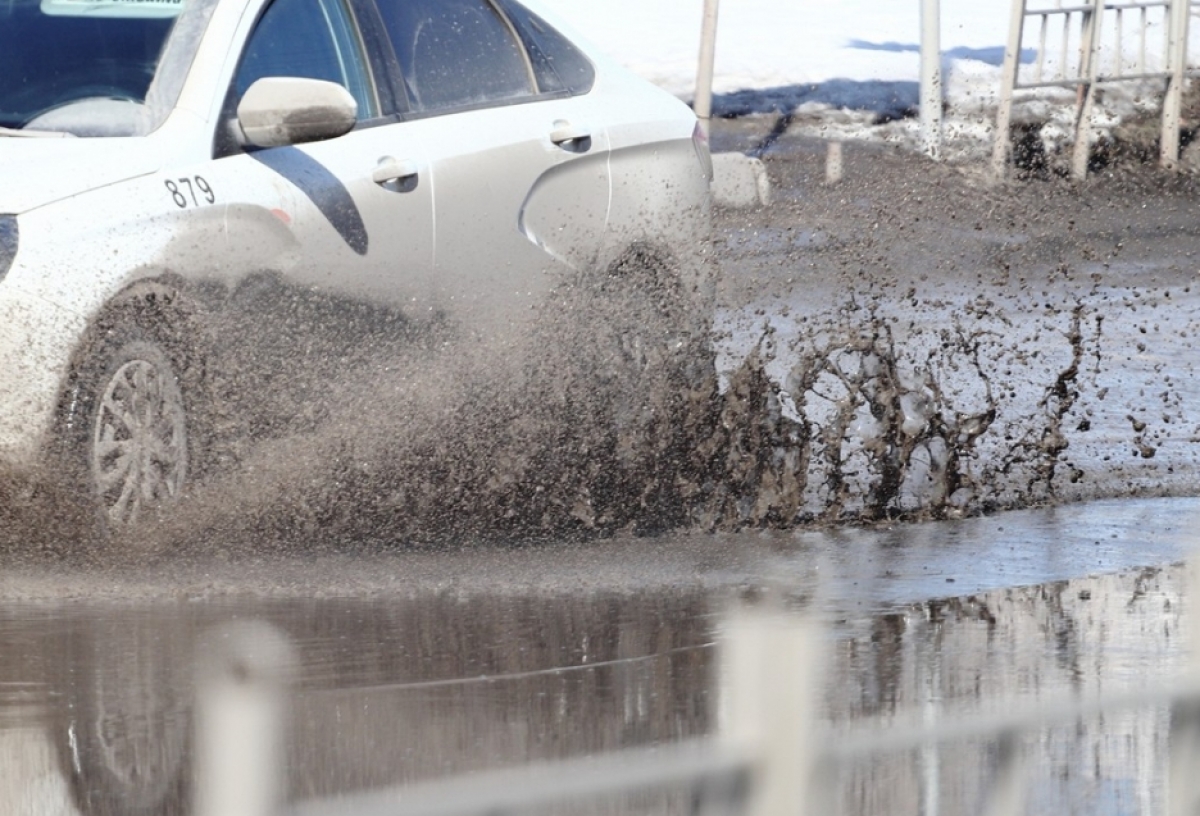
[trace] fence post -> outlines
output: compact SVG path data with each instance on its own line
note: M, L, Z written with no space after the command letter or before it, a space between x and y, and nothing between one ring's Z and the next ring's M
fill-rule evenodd
M997 762L996 776L989 790L985 812L986 816L1020 816L1026 812L1025 807L1024 762L1021 752L1019 736L1016 731L1006 731L1000 735L997 747Z
M921 30L920 58L921 66L920 99L921 138L923 151L933 159L939 159L942 133L942 82L940 58L940 0L922 0L921 13Z
M197 653L197 701L196 706L194 816L274 816L282 800L284 729L283 721L286 673L292 664L290 644L276 629L262 622L243 622L215 631L201 643Z
M1008 41L1006 46L997 113L995 135L991 165L991 175L995 181L1003 180L1006 176L1011 153L1011 140L1010 131L1013 100L1019 65L1024 20L1025 0L1012 0Z
M704 0L700 50L697 75L695 98L693 104L694 111L705 134L709 135L712 110L712 93L715 56L715 44L717 25L719 0Z
M1160 165L1168 169L1177 169L1179 160L1179 134L1182 110L1182 96L1185 79L1190 0L1172 0L1169 9L1169 20L1167 40L1167 53L1169 78L1164 98L1160 142Z
M1191 655L1184 678L1187 697L1174 703L1170 710L1169 739L1170 758L1167 773L1167 816L1194 816L1200 812L1200 774L1196 773L1200 765L1200 651L1196 651L1200 644L1200 615L1196 615L1195 594L1200 587L1200 562L1194 556L1188 566L1186 587L1191 605L1185 618Z
M1080 49L1080 77L1083 83L1079 86L1076 117L1075 139L1072 155L1072 177L1079 181L1086 178L1090 153L1091 123L1094 109L1096 80L1098 68L1098 50L1105 6L1104 0L1091 0L1091 10L1084 12L1084 18Z
M811 620L759 612L742 611L732 616L726 626L722 655L723 684L729 693L723 719L723 735L739 749L759 758L746 816L793 816L806 812L819 813L822 809L815 806L827 791L820 790L813 772L817 758L813 736L822 660L821 637L815 624Z
M844 173L844 156L843 145L840 141L832 140L827 143L825 173L825 184L830 185L836 185L842 181Z

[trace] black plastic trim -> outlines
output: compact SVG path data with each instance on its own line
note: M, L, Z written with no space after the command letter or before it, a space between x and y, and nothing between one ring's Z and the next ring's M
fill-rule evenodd
M406 111L409 106L400 75L399 63L395 56L378 8L373 0L349 0L349 5L372 77L378 101L381 107L381 118L394 121L393 117Z
M560 32L540 17L514 0L491 0L510 21L535 67L535 72L540 77L553 76L558 88L539 87L542 96L549 97L560 95L578 96L590 93L595 81L595 67L588 55ZM558 71L549 55L544 52L537 28L543 28L546 36L558 39L569 48L588 70L580 82L572 82Z

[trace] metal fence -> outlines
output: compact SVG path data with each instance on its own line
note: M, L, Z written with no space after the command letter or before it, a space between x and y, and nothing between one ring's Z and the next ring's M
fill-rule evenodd
M1020 91L1057 87L1076 91L1075 138L1070 169L1077 179L1086 176L1089 158L1090 132L1097 86L1104 84L1138 82L1164 82L1160 162L1167 167L1176 167L1179 157L1182 96L1186 76L1189 18L1200 5L1196 0L1058 0L1013 0L1001 85L993 155L993 174L1001 178L1007 171L1012 152L1010 130L1015 93ZM1035 54L1031 64L1022 65L1022 56L1029 45ZM1154 30L1161 30L1162 45L1151 42Z
M1149 678L1145 689L1120 695L1069 695L1001 713L962 716L949 712L926 712L907 721L871 722L835 730L819 725L819 692L827 638L810 620L791 615L740 610L720 628L719 733L710 738L364 792L332 799L283 803L281 729L290 647L279 634L261 624L243 624L217 634L209 643L219 657L206 661L197 704L195 816L512 816L666 790L682 796L686 811L699 816L827 814L838 812L838 778L845 769L913 751L954 751L958 745L976 742L992 743L996 760L984 810L991 816L1026 813L1028 759L1021 748L1024 735L1132 710L1164 708L1170 711L1167 814L1200 814L1200 670L1170 684ZM924 814L937 812L937 774L925 780Z

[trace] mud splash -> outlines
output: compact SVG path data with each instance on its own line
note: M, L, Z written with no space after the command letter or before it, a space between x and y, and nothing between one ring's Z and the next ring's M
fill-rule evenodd
M284 396L256 413L220 406L242 428L213 451L220 467L165 518L107 548L135 554L456 546L582 539L619 532L649 534L668 529L727 530L953 517L1055 501L1188 490L1197 457L1191 348L1200 306L1191 291L1189 219L1175 186L1069 190L1055 186L983 194L941 169L935 197L916 187L912 158L863 154L863 186L819 187L802 153L787 170L808 196L748 217L724 218L718 251L727 283L712 341L677 333L669 316L679 292L652 288L649 297L620 298L601 288L561 294L543 331L502 344L450 344L441 326L422 333L384 324L369 342L316 343L310 328L326 321L320 304L299 303L286 316L296 337L270 348L258 342L264 363L229 393L275 383L282 362L302 349L312 361L306 376L282 382ZM70 496L14 490L0 509L0 551L73 551L79 539L59 523Z
M213 411L221 422L205 455L217 472L157 518L140 520L137 528L82 549L98 563L191 551L241 553L277 550L344 549L572 539L624 529L644 533L687 525L695 415L706 415L716 394L712 352L669 278L636 253L597 282L563 287L536 330L500 339L474 340L435 324L420 331L364 316L357 322L374 330L330 343L315 339L328 311L319 303L284 304L282 325L294 336L265 346L238 335L230 344L253 350L258 359L234 366L218 385L218 393L249 395L250 411L232 395ZM312 349L313 365L290 379L275 374L288 350ZM7 526L5 549L29 551L28 539L40 537L35 522ZM42 548L62 552L80 546L80 534L63 538L56 531ZM33 492L48 497L56 492L52 483ZM11 504L34 507L28 496Z
M580 539L622 531L643 534L674 528L725 530L955 516L1051 500L1064 468L1073 480L1083 475L1068 459L1064 426L1078 411L1080 370L1100 342L1100 323L1078 304L1060 333L1062 364L1046 382L1032 417L1013 403L1014 389L995 381L1016 353L997 333L995 313L962 317L938 331L904 328L877 311L849 302L831 315L809 317L810 332L784 349L768 329L742 364L721 383L708 342L658 342L643 334L643 349L670 349L670 355L627 366L628 323L616 326L607 343L586 332L592 319L558 321L554 343L538 337L537 352L521 368L494 368L484 355L440 354L429 347L363 362L334 383L311 428L260 441L247 448L231 471L202 485L164 516L90 554L97 562L215 551L232 555L274 551L435 547ZM80 537L9 523L6 549L27 551L30 538L46 541L45 550L68 555ZM45 512L53 494L27 493L25 506ZM782 380L771 372L782 363L789 371Z
M1062 368L1053 372L1030 414L1014 403L1019 395L1011 380L1029 372L1014 372L1014 348L996 328L996 311L974 317L966 310L948 327L933 329L908 328L899 340L894 321L871 309L850 303L825 323L811 319L820 328L780 351L769 328L743 365L730 378L714 433L706 440L718 464L711 471L719 476L705 493L696 517L704 527L721 529L905 518L942 518L1053 500L1064 468L1075 481L1084 474L1066 455L1069 444L1063 428L1079 410L1081 367L1101 342L1100 324L1081 303L1073 307L1061 335ZM780 383L768 374L768 367L782 360L791 367ZM1055 350L1043 343L1040 353L1050 358Z

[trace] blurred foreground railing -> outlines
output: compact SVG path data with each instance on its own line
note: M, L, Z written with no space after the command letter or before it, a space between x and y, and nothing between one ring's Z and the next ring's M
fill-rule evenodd
M818 723L825 638L812 621L792 615L742 611L730 617L720 631L718 734L710 738L475 774L324 799L284 803L281 726L289 648L285 640L266 626L242 624L211 639L219 651L201 674L198 708L195 816L507 816L608 801L660 791L679 796L687 813L707 816L738 813L753 816L827 815L838 811L839 776L845 768L916 750L936 752L973 741L993 743L995 761L983 809L988 816L1025 813L1028 790L1022 736L1134 709L1170 709L1168 788L1164 797L1168 816L1200 814L1200 671L1172 684L1147 678L1146 688L1126 694L1068 695L993 714L938 714L831 729ZM938 775L925 777L920 813L937 812Z
M745 812L751 785L751 764L746 757L713 740L696 740L659 749L632 749L605 756L583 758L482 773L430 783L296 804L282 811L293 816L323 816L343 813L358 816L499 816L543 810L552 806L679 789L687 790L693 811L715 816Z

